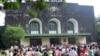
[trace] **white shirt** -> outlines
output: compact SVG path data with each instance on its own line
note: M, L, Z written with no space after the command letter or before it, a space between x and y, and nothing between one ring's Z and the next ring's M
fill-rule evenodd
M77 52L74 50L72 50L69 52L69 56L77 56Z

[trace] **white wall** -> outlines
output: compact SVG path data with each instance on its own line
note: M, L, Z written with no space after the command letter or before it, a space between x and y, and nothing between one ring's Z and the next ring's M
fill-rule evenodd
M62 44L68 44L68 38L66 37L60 37L61 43ZM66 41L67 42L64 42L64 38Z
M25 39L21 39L21 44L25 46L31 45L30 44L30 39L28 38L23 38Z
M86 37L84 36L80 36L78 37L79 43L86 44Z
M43 37L42 40L42 45L50 45L50 38L48 37Z

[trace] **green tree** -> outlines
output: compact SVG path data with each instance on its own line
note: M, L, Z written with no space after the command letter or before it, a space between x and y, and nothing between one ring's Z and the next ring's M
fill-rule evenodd
M5 30L4 26L0 26L0 49L4 49L5 48L2 41L2 35L4 32L4 28Z
M38 0L35 2L33 2L33 4L31 8L28 8L28 15L29 13L30 17L35 18L38 16L38 12L43 11L41 10L45 9L49 7L49 5L46 1L45 3L45 0Z
M97 17L95 20L96 29L96 33L97 41L98 42L100 43L100 17Z
M16 0L16 2L8 2L8 0L0 0L0 3L1 1L4 5L4 9L8 10L13 9L19 9L20 7L20 0Z
M8 10L13 9L19 9L20 7L20 3L18 2L4 2L4 9Z
M44 1L46 0L37 0L37 1L33 3L32 8L39 11L44 10L42 9L48 8L49 4L46 2Z
M31 9L32 8L28 8L28 15L29 13L30 17L35 18L37 17L37 12L36 11Z
M2 40L3 40L3 44L6 46L9 45L13 45L18 44L18 41L23 38L24 38L25 34L25 33L24 29L20 26L12 26L8 25L5 29Z

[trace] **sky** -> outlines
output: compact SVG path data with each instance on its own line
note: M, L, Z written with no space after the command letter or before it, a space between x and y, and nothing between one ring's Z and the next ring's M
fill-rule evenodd
M94 16L96 17L100 16L100 0L66 0L66 2L75 3L77 3L81 5L90 5L94 6ZM5 16L3 12L3 15L0 11L0 26L3 26L5 24L5 20L4 17L5 19L4 15Z
M81 5L90 5L94 6L94 13L95 15L93 16L97 17L100 16L100 0L66 0L66 2L77 3Z

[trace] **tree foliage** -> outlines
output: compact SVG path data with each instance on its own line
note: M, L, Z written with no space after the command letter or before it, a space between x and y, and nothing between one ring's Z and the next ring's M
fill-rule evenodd
M46 0L37 0L37 1L33 3L32 7L33 9L41 11L42 10L48 7L50 5L44 1Z
M68 4L64 1L62 2L57 3L61 6L62 6L66 7L67 5Z
M100 17L97 17L95 21L96 21L95 26L96 24L96 34L97 40L100 44Z
M5 2L7 0L0 0L0 2Z
M100 24L98 22L96 25L96 31L97 37L100 37Z
M4 28L5 30L4 26L0 26L0 49L4 49L4 46L2 40L2 36L4 32Z
M33 2L33 4L31 8L28 8L28 15L29 13L30 17L35 18L38 16L38 12L43 10L44 9L48 8L49 4L46 2L44 1L46 0L38 0L35 2Z
M30 8L28 8L28 14L31 16L29 17L36 18L38 13L34 10L33 10Z
M17 41L21 39L24 38L25 33L24 29L20 26L10 26L8 25L5 30L3 36L3 40L2 38L4 45L11 44L17 44L19 42Z
M4 3L4 9L8 10L13 9L19 9L20 7L20 0L16 0L16 2L11 2L13 1L9 2L7 1L9 0L0 0L0 2Z
M13 9L19 9L20 7L20 3L18 2L4 2L4 9L8 10Z

